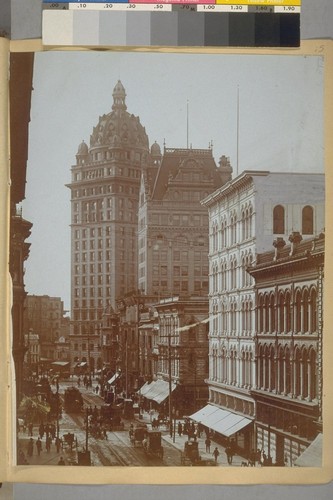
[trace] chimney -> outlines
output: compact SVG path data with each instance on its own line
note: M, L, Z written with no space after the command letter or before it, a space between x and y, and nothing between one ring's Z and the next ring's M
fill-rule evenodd
M276 261L279 257L280 252L281 250L286 244L285 240L281 237L277 237L273 242L273 245L275 249L275 254L273 260Z
M289 241L291 242L291 250L289 255L291 256L295 254L298 245L302 240L302 236L299 232L295 231L293 231L289 237Z

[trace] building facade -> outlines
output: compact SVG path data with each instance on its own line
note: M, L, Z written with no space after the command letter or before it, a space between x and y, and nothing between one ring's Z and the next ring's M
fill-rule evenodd
M151 149L151 163L143 173L140 191L138 240L138 285L141 292L151 295L155 294L157 299L175 294L203 295L208 293L208 222L207 211L199 201L231 179L232 169L228 160L224 155L220 160L219 167L215 165L212 149L180 149L164 148L163 156L156 142Z
M256 401L256 424L257 448L263 449L272 462L278 465L293 465L295 461L310 444L322 429L322 327L324 264L324 235L303 241L300 233L291 233L288 246L282 238L274 240L275 251L257 255L257 262L248 269L251 275L255 279L256 301L255 327L256 377L255 388L250 392Z
M257 253L270 249L274 237L280 237L286 240L293 231L299 231L306 238L310 238L320 233L324 226L324 176L319 174L298 174L276 173L264 171L245 171L235 179L203 200L203 205L208 208L210 231L209 265L210 269L209 298L210 305L209 358L209 401L218 408L229 413L245 417L243 428L239 428L233 437L241 452L249 453L256 447L256 439L254 423L256 412L256 403L251 391L256 387L255 313L256 297L253 278L246 271L247 267L256 261ZM297 183L297 200L295 196L295 187Z
M71 334L73 356L87 359L89 363L101 357L100 336L99 328L104 311L110 306L115 307L117 297L137 288L137 212L141 172L146 165L149 152L148 137L139 119L127 111L125 89L119 80L112 92L113 101L112 110L100 118L90 137L90 147L83 141L79 146L76 158L76 164L72 166L72 180L68 186L71 191L71 311L72 329ZM82 349L92 344L95 351ZM74 349L81 344L82 351Z
M24 219L19 204L25 199L26 172L28 153L28 138L34 57L34 53L11 53L10 58L10 78L9 82L10 102L10 225L9 257L5 263L9 262L9 270L12 280L12 351L15 370L17 404L21 401L23 394L23 366L26 349L24 335L25 331L23 323L24 305L26 294L24 282L24 264L29 255L30 243L26 242L31 233L32 223Z
M170 390L175 393L171 396L171 406L168 410L172 417L175 409L179 415L187 415L207 402L208 396L208 389L205 381L208 375L208 298L196 296L175 296L170 298L163 299L155 306L159 316L159 327L157 344L158 354L158 366L157 379L164 381L166 389L164 394L165 400L170 397ZM157 403L162 403L160 394Z
M56 346L55 342L62 336L64 327L69 322L64 317L65 314L63 301L58 297L51 297L47 295L27 295L24 304L24 328L27 333L31 328L39 337L41 358L56 361Z

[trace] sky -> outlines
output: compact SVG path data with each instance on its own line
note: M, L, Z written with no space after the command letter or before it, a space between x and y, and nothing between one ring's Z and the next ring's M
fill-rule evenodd
M70 168L74 163L78 146L83 140L89 144L90 135L100 116L111 111L113 101L112 91L119 78L125 87L127 111L139 117L146 130L151 146L156 140L161 146L185 148L187 143L187 119L188 115L189 144L194 148L206 148L213 142L213 154L217 163L222 154L229 157L234 170L233 177L244 170L265 170L285 172L324 172L323 121L323 60L318 56L281 55L183 54L95 51L50 51L35 54L27 173L26 198L23 204L23 217L33 223L30 254L25 264L25 287L28 294L47 295L61 297L67 310L70 305L70 191L65 185L71 181ZM237 106L239 94L239 145L237 158Z

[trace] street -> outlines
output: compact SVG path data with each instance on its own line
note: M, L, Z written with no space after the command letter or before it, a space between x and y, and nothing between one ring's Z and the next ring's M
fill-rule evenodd
M123 431L107 432L107 439L97 439L89 435L88 440L88 449L91 454L91 461L93 466L176 466L181 464L181 452L177 448L163 440L163 459L147 454L143 449L142 445L133 446L129 438L129 426L136 421L124 420L125 427ZM35 445L32 457L27 457L28 463L36 465L57 465L61 455L64 459L66 465L74 465L77 461L77 451L83 451L86 443L86 432L84 418L84 413L78 414L69 414L63 411L59 424L59 434L60 438L69 433L74 434L74 444L72 448L63 441L63 447L58 454L54 442L48 453L45 448L45 442L42 443L42 450L39 457ZM105 403L102 398L94 393L92 389L81 386L80 389L86 406L100 406ZM20 430L19 435L19 447L26 453L27 448L30 437L27 431ZM59 384L59 394L63 395L66 388L75 384L70 381L64 381ZM32 439L36 442L38 435L38 425L34 425Z

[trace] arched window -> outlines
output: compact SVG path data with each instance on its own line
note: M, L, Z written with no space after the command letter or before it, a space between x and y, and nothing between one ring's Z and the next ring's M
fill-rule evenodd
M269 348L266 344L264 350L264 389L267 390L269 389L270 379L269 380L270 368L270 363Z
M285 363L286 367L285 372L286 377L285 384L285 388L286 394L288 394L292 392L291 387L291 369L290 356L290 352L288 348L286 348L285 353Z
M270 331L269 326L270 328L269 321L269 310L270 312L269 303L269 297L270 296L266 295L264 301L264 333L270 333Z
M291 330L291 300L290 293L291 292L287 291L285 297L285 328L286 333L290 332Z
M257 377L258 377L257 382L258 388L261 389L263 388L263 347L261 346L259 346L258 359L259 364L258 368L258 372Z
M305 333L309 331L309 294L307 290L305 289L303 293L303 332L305 332Z
M278 358L278 391L279 393L283 393L284 389L284 356L283 347L281 346L279 347Z
M285 327L284 323L285 313L284 309L285 305L285 301L284 294L282 293L280 293L279 298L279 327L278 329L279 333L283 333L285 331Z
M308 395L308 353L306 349L304 347L302 354L302 361L301 359L302 366L301 379L302 377L301 384L301 396L305 399Z
M313 208L310 206L305 206L302 210L302 234L305 235L312 235L313 233Z
M270 348L270 388L271 390L275 390L276 386L275 381L276 374L275 357L274 348L272 345Z
M273 233L276 234L284 234L285 230L285 211L283 206L282 205L278 205L274 207L273 212Z
M301 294L299 290L296 292L295 303L295 332L297 333L301 332L302 321L301 320L302 315L301 300Z
M317 380L316 359L316 354L315 350L311 347L309 355L310 375L309 373L310 381L310 392L309 396L311 400L315 399L317 396Z
M273 294L272 294L270 298L270 303L269 307L270 311L270 333L275 332L276 328L275 319L275 298Z
M295 393L296 397L301 395L301 356L300 352L298 348L296 348L294 356L295 364L294 375L294 379Z
M309 310L310 308L309 315L309 329L310 333L313 333L317 331L317 297L316 290L313 288L311 291L309 305Z
M258 298L258 333L259 333L263 332L264 320L263 322L264 310L263 312L264 305L263 300L263 296L261 293Z

